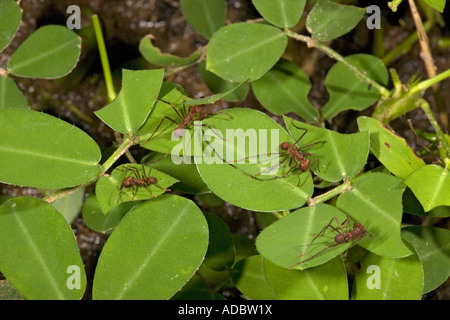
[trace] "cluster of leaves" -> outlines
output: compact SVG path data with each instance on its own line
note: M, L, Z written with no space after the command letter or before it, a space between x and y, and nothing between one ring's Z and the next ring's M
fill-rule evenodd
M323 123L345 109L363 110L379 101L385 106L394 99L384 87L388 82L388 71L380 60L372 55L358 54L343 58L322 44L349 32L362 18L366 9L319 0L307 15L306 26L313 38L302 37L289 31L302 17L306 0L253 0L254 5L264 19L262 23L236 23L224 26L226 13L225 0L180 0L181 8L190 25L209 41L205 56L201 50L186 58L161 53L152 43L150 36L142 39L139 48L143 57L157 67L151 70L123 70L121 90L114 101L95 113L99 118L123 137L123 142L112 156L101 164L101 150L89 136L78 128L52 116L31 110L8 74L24 77L52 78L64 76L75 66L80 50L80 38L64 27L46 26L33 33L11 57L6 74L0 77L0 182L45 189L63 189L45 200L29 197L4 199L0 209L0 271L25 299L80 299L86 289L86 276L67 215L61 215L65 204L80 208L86 225L95 231L111 233L99 257L93 283L93 299L201 299L222 298L217 289L233 286L249 299L348 299L347 272L341 255L352 243L336 246L292 268L299 261L298 257L321 229L335 217L342 222L348 217L364 225L373 238L363 238L358 245L365 249L360 271L356 273L351 295L355 299L420 299L422 294L433 290L448 278L450 233L444 229L417 226L401 227L403 212L434 217L448 217L450 180L447 153L442 159L446 167L426 163L416 155L407 143L384 123L372 117L359 117L357 133L343 134L325 128ZM319 111L306 99L311 86L307 76L298 66L282 58L289 37L306 42L327 52L339 61L328 72L325 83L331 97ZM255 242L232 235L223 221L216 215L203 211L187 197L164 193L168 187L186 194L211 193L236 206L258 212L258 222L262 230ZM173 132L190 106L209 104L221 99L241 101L251 88L261 104L274 114L295 113L307 123L284 116L284 128L264 113L246 108L229 109L205 119L202 126L189 126L185 134L193 140L173 140ZM199 73L215 95L192 101L178 85L164 81L165 70L199 62ZM303 172L290 166L291 161L283 160L276 174L255 176L272 168L267 162L249 161L255 157L279 155L282 160L289 155L280 149L280 141L309 147L303 151L310 153L311 169ZM1 3L0 15L2 35L0 48L6 47L20 23L20 7L12 0ZM105 173L129 147L137 144L154 152L137 164L115 166L110 175ZM140 187L127 188L122 185L126 177L151 177L158 183ZM380 267L381 288L376 290L367 285L368 266ZM329 246L335 234L328 232L318 240L309 256ZM232 129L244 133L249 142L243 150L227 132ZM370 152L383 164L379 168L362 173ZM83 188L94 183L96 191L83 200ZM267 150L253 150L263 140ZM225 158L229 151L237 157L229 161ZM257 141L250 132L258 132ZM179 165L173 159L184 159ZM406 98L417 99L417 94Z

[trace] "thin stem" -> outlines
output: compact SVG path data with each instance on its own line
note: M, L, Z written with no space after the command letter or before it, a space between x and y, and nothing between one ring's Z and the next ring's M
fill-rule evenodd
M129 148L135 144L136 144L136 140L127 138L125 138L122 143L119 147L105 162L102 167L103 167L103 171L106 172L124 153L128 151Z
M92 17L92 21L97 41L99 52L103 70L107 92L108 101L111 102L115 99L116 95L112 79L110 66L103 35L101 28L100 22L98 17L95 13Z
M344 179L344 183L329 191L313 198L308 198L307 202L309 206L313 206L316 204L325 202L344 192L351 190L352 188L350 181L348 179Z
M345 65L360 78L365 82L369 84L379 92L382 96L387 97L389 96L389 90L384 87L372 79L365 75L365 71L362 71L355 66L344 59L345 58L329 47L317 40L310 37L298 34L287 29L283 30L287 36L299 41L306 43L310 47L314 47L324 52L329 56Z
M408 91L410 95L413 95L428 88L441 81L449 77L450 77L450 69L447 70L431 78L424 80L410 88L410 90Z

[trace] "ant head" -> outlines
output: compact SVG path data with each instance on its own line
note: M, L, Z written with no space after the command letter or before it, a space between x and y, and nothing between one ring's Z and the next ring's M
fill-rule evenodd
M283 142L280 147L282 150L288 150L291 146L292 145L288 142Z
M152 184L156 184L156 182L157 182L155 177L148 177L147 179L148 183Z

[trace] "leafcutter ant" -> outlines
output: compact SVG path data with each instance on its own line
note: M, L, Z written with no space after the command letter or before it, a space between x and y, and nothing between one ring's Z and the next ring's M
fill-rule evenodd
M131 188L132 192L132 199L133 201L137 193L139 187L142 187L146 189L152 197L156 197L152 192L149 187L153 185L158 188L164 191L170 191L170 189L165 189L157 184L157 179L151 176L147 176L144 165L142 165L142 175L137 168L132 167L125 165L124 167L126 170L125 174L125 178L122 180L121 187L116 197L115 202L116 204L118 199L123 191ZM128 171L131 171L133 176L126 176Z
M347 219L341 224L337 218L333 217L329 223L316 235L306 249L298 258L305 256L309 251L315 240L322 236L329 227L338 233L334 238L334 243L330 245L309 257L288 267L291 268L306 262L314 258L325 251L333 247L339 246L344 243L352 243L349 249L356 245L357 243L367 235L373 239L373 237L365 228L361 223L355 222L352 230L349 231L350 219L347 215ZM336 221L338 228L335 227L331 224ZM345 231L343 227L344 223L347 226Z

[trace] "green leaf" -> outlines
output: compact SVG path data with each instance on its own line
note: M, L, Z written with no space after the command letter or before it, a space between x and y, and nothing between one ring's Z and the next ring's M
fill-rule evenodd
M302 208L291 213L264 229L257 238L256 243L257 250L264 258L277 265L284 268L305 269L323 264L347 250L351 244L347 243L325 249L334 244L334 238L338 233L329 227L322 237L318 237L308 249L313 240L324 228L329 223L333 220L333 227L339 228L333 218L336 217L340 223L344 222L346 218L345 214L338 209L330 205L324 204L318 204L314 206Z
M13 80L7 77L0 76L0 109L29 109L28 104L24 96L17 86Z
M313 107L309 101L307 96L311 88L311 84L306 74L297 66L293 63L283 59L281 59L272 69L267 72L259 79L252 82L252 88L255 95L258 100L266 109L275 114L280 115L293 112L302 117L309 122L315 122L319 115L318 110Z
M274 294L278 299L285 300L348 300L348 285L346 272L344 264L340 257L337 257L320 266L306 270L290 270L276 266L276 265L264 259L264 271L268 284L273 288Z
M125 215L127 213L135 206L137 205L136 202L130 202L122 203L116 206L105 214L101 209L96 197L95 194L90 194L86 199L83 206L82 211L83 221L87 227L97 232L108 233L116 227L120 222Z
M70 225L79 214L83 205L85 192L85 188L82 188L70 194L58 199L51 203L53 207L59 211L63 216L66 220L66 222Z
M11 40L14 36L20 24L21 20L21 9L19 5L13 0L3 0L0 4L0 31L1 29L0 38L0 52L8 46Z
M403 179L409 176L415 170L424 166L425 164L423 160L416 155L411 147L407 143L405 139L401 137L381 122L375 119L367 117L359 117L357 121L358 125L360 131L368 131L370 134L370 150L386 168L398 177Z
M373 88L372 88L345 65L341 62L337 62L330 70L326 77L325 84L330 95L330 99L323 107L321 111L325 119L330 119L340 112L346 110L351 109L361 111L378 101L380 94ZM366 54L355 54L345 58L346 61L364 72L366 76L383 85L387 85L388 79L388 72L385 66L381 60L374 56Z
M354 28L362 18L367 11L363 8L335 3L328 0L318 0L316 4L309 14L306 22L306 26L308 30L313 36L316 39L323 41L331 40L339 37L345 34Z
M298 171L284 178L282 176L287 170L288 160L281 167L282 156L279 155L280 145L284 140L293 142L290 137L278 124L265 114L251 109L235 108L222 112L231 117L229 118L222 114L208 118L202 122L213 129L206 130L202 138L206 145L201 156L194 157L199 173L210 189L218 196L224 200L240 207L256 211L274 211L291 209L302 206L311 195L313 191L312 179L309 170L300 175ZM273 153L269 157L268 153Z
M252 300L275 300L277 299L272 289L267 282L264 272L263 257L259 255L254 255L240 261L234 266L233 273L233 280L237 288L248 298Z
M423 284L423 273L419 258L414 254L404 258L393 258L378 256L372 253L367 253L361 263L361 269L357 272L353 287L352 298L359 300L420 300L422 296Z
M205 59L199 63L198 68L200 74L203 80L207 86L212 92L216 93L230 92L228 91L233 90L228 94L222 97L223 100L230 101L240 101L244 100L248 93L251 86L247 83L242 84L236 88L236 83L231 82L223 79L219 77L213 73L206 70L206 64Z
M192 159L190 157L188 163L183 163L177 164L172 161L171 157L164 154L153 152L142 160L142 163L149 167L154 168L174 178L179 180L179 182L173 185L173 188L184 193L204 193L210 191L206 184L201 178Z
M450 199L449 195L450 185L450 176L449 171L438 165L426 165L416 170L407 177L405 181L406 184L413 192L422 205L425 211L427 212L436 207L441 206L450 206Z
M374 238L366 237L359 242L361 246L374 253L379 255L391 257L402 257L412 254L402 241L400 233L402 214L402 195L405 188L403 180L384 173L369 172L355 179L350 190L340 195L337 201L337 207L349 215L357 222L361 223Z
M300 148L308 145L315 144L310 147L301 150L302 152L313 153L309 158L312 165L312 170L320 177L327 181L339 181L345 178L350 178L355 176L364 168L369 152L369 138L368 133L342 134L326 129L312 126L305 123L299 122L287 117L283 117L289 131L296 140L300 138L301 135L305 134L298 144Z
M200 51L198 50L194 52L188 57L185 58L172 55L167 53L163 53L156 47L151 42L154 37L153 35L147 35L141 39L139 46L139 51L144 58L151 63L156 65L163 66L171 66L171 67L187 65L197 60L200 56Z
M276 1L270 0L252 0L253 5L255 6L258 11L266 20L275 25L282 28L289 28L293 27L297 24L301 17L307 0L280 0Z
M13 54L8 64L8 68L11 73L17 76L36 78L58 78L70 73L78 61L81 49L81 38L72 31L62 26L50 25L42 27L36 31L28 38L23 43Z
M207 223L200 209L191 201L182 197L171 195L166 195L143 203L127 214L108 239L99 258L94 279L93 290L93 298L98 300L107 299L167 299L174 295L193 275L201 263L206 252L208 244L208 228Z
M252 23L236 23L225 26L217 31L209 41L206 60L206 69L229 81L242 82L247 80L252 81L258 79L276 63L283 53L287 44L287 37L278 29L268 25Z
M1 110L0 115L0 164L0 181L4 183L41 188L62 188L75 186L86 183L95 178L100 172L100 167L98 163L101 157L100 149L92 138L76 127L49 115L39 112L28 110Z
M217 30L225 24L226 14L226 0L180 0L181 9L184 16L188 23L200 34L204 37L209 39Z
M135 132L140 128L149 114L161 88L164 73L164 69L144 70L134 71L123 69L122 88L117 97L113 102L101 109L95 112L98 117L116 131L124 134L130 131Z
M446 4L446 0L425 0L425 4L426 3L433 8L442 13L443 13Z
M415 226L411 226L402 229L402 237L408 241L415 249L422 265L424 274L424 286L423 293L429 292L435 289L445 281L447 280L450 275L450 230L432 227Z
M143 165L131 164L124 164L114 169L110 176L104 176L96 183L96 194L100 207L105 214L115 206L123 202L138 200L145 200L154 198L166 192L166 189L178 181L178 180L164 173L152 168L149 168ZM132 185L128 187L121 186L126 176L135 179L143 180L149 177L152 177L156 179L155 185L150 183L146 186L139 186Z
M86 275L73 232L61 214L47 202L39 199L27 197L21 197L8 200L0 208L0 266L0 270L21 294L26 299L82 299L86 286Z
M209 236L209 243L207 252L203 263L207 265L210 268L216 271L222 271L230 269L234 262L235 258L235 251L230 232L224 221L214 214L206 212L204 214L208 224Z

